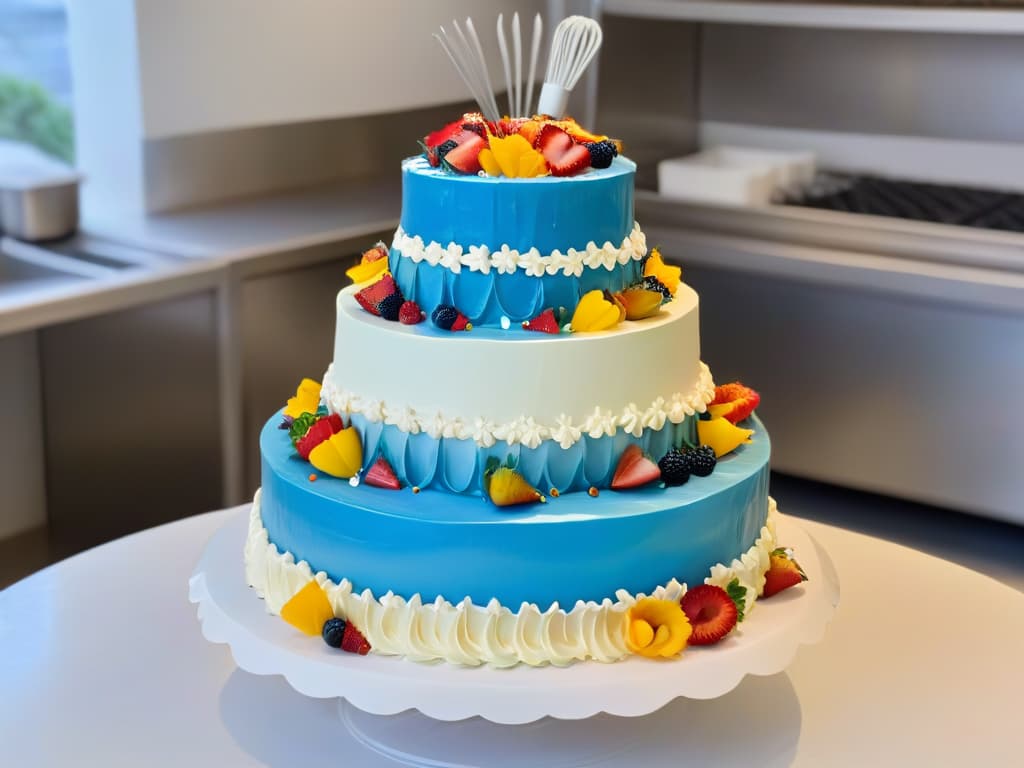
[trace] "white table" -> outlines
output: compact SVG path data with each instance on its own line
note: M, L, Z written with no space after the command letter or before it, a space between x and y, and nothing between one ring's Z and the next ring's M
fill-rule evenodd
M235 668L227 647L205 642L187 596L189 575L208 538L233 511L203 515L132 535L56 564L0 592L0 762L5 766L339 765L368 767L397 765L355 743L338 719L334 701L303 698L278 677L256 677ZM603 764L684 765L1022 765L1020 731L1024 685L1024 595L981 574L891 543L808 521L800 522L831 555L840 576L843 600L823 644L802 648L786 674L747 679L729 695L713 701L678 700L652 716L629 722L628 732L642 735L643 763L636 752Z

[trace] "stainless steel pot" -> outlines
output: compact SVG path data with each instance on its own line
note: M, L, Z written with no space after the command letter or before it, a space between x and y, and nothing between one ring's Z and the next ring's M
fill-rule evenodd
M78 192L80 183L76 176L60 180L52 180L17 186L0 186L0 226L5 234L26 241L41 241L66 237L77 230L79 218Z
M24 143L0 140L0 229L9 236L28 241L48 240L66 237L77 229L79 217L78 192L80 177L72 168Z

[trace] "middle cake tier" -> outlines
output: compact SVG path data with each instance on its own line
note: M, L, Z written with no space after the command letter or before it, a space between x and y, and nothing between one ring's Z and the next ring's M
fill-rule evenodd
M482 478L488 459L513 459L526 479L537 487L565 492L607 487L618 458L631 442L658 457L684 440L695 440L695 419L715 392L709 369L700 361L697 293L682 284L673 300L656 317L623 323L609 332L549 335L520 330L479 329L453 334L426 323L410 326L389 322L364 312L354 299L355 288L344 289L338 296L334 360L324 379L323 396L329 410L350 419L361 435L364 469L383 454L406 484L474 495L482 494Z

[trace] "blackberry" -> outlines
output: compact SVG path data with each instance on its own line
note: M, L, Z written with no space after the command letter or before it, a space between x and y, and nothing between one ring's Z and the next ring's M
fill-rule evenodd
M396 292L389 295L380 301L377 308L380 316L389 321L396 321L399 319L400 309L405 300L401 294Z
M443 160L447 154L458 146L454 140L449 139L438 146L435 151L439 160Z
M617 150L613 142L609 141L601 141L584 144L591 155L591 166L596 169L602 169L610 167L613 159L617 155Z
M717 463L717 458L715 454L714 449L709 446L701 446L687 452L690 470L693 475L699 477L707 477L712 473Z
M683 452L673 449L658 462L658 466L661 473L661 477L666 486L677 486L686 483L691 474L689 458Z
M474 132L482 138L486 139L487 135L485 127L482 122L464 122L461 129Z
M341 647L346 627L346 623L343 619L337 618L330 618L324 624L322 630L322 636L326 644L333 648L339 648Z
M657 277L650 275L643 278L643 282L642 285L644 289L652 291L659 291L664 297L663 303L672 299L673 297L671 292Z
M435 308L431 316L433 323L444 330L450 330L457 319L459 314L458 310L452 306L442 304Z

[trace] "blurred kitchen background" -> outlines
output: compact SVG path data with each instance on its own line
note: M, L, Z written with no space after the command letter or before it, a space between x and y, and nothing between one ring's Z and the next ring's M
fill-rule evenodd
M331 356L335 296L356 253L393 233L400 206L399 159L418 151L414 140L472 106L466 89L429 33L442 23L471 14L486 31L499 13L545 14L549 24L573 12L601 17L606 37L599 61L573 93L572 111L588 127L620 137L638 165L637 219L701 294L703 355L720 381L740 378L760 390L773 442L773 491L783 510L903 542L1024 586L1024 3L904 5L658 0L438 0L430 2L187 0L0 0L0 182L5 228L0 247L0 587L66 555L136 530L247 500L259 484L257 430L304 376L320 376Z

